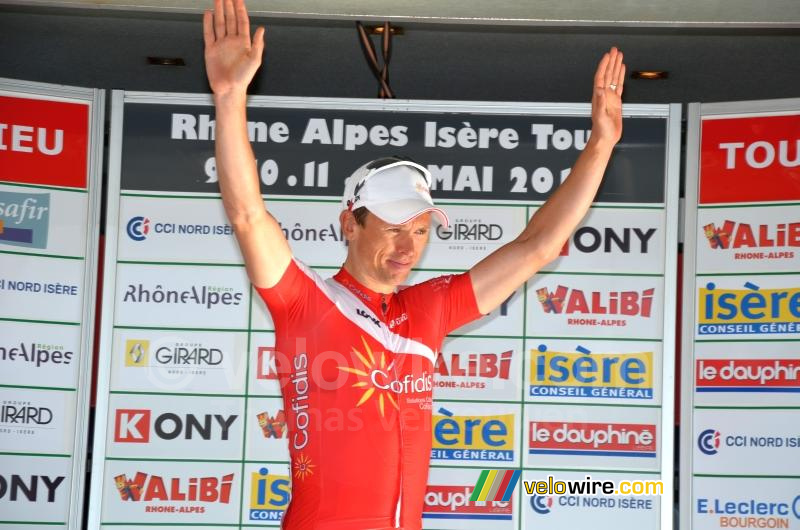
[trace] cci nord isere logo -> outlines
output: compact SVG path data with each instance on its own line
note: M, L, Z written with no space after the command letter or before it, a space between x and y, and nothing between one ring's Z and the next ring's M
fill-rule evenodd
M150 219L142 216L135 216L130 219L126 228L128 236L135 241L141 241L145 240L150 230Z
M697 442L699 450L706 455L716 455L720 446L720 440L721 436L720 432L714 429L706 429L699 434Z

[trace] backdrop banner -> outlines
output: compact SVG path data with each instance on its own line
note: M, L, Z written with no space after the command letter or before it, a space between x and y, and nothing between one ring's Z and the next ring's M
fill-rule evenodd
M515 292L492 314L455 332L446 341L435 365L431 468L423 524L430 529L511 529L613 524L617 528L672 528L674 299L677 244L680 108L676 105L626 105L625 130L593 208L552 265ZM90 528L148 525L278 526L289 501L291 479L283 407L274 361L274 327L269 314L249 283L219 195L214 154L214 110L208 95L113 93L108 199L106 271ZM417 160L433 172L433 196L449 213L451 228L433 227L428 248L408 283L466 269L516 236L565 177L590 136L589 105L309 99L253 97L248 108L248 126L266 207L277 219L296 256L327 278L339 270L347 251L338 223L344 179L357 167L374 158L397 154ZM519 487L509 502L466 503L483 469L520 469L527 480L550 474L566 479L592 477L664 480L664 496L536 499ZM600 440L588 446L570 435L576 430Z
M0 79L0 515L0 528L33 528L40 524L47 528L81 528L87 442L100 211L104 97L103 91Z
M682 382L681 498L682 528L800 528L800 99L712 104L693 104L690 108L686 200Z

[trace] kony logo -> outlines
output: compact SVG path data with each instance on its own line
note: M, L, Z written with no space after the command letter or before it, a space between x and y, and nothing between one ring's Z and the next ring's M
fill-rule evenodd
M276 364L275 347L257 347L257 356L256 377L260 380L278 380L278 374Z
M618 252L624 254L636 253L646 255L649 251L649 241L656 232L656 228L643 229L639 228L622 228L619 232L612 227L606 227L602 229L589 226L578 228L573 235L565 244L561 251L560 256L569 256L571 247L584 254L597 253L604 253L608 254Z
M796 359L704 359L696 361L696 392L800 392L800 360Z
M59 487L65 479L64 475L52 477L44 475L24 475L12 474L10 475L0 475L0 500L6 498L11 502L28 502L37 503L43 501L50 503L55 502L57 491Z
M720 227L713 223L703 225L703 232L711 248L718 250L739 250L776 249L794 247L800 247L800 222L769 224L761 224L754 227L747 223L739 223L727 219ZM782 251L758 252L734 252L734 259L791 259L796 255L793 251L786 250Z
M720 445L720 440L721 436L720 432L714 429L706 429L699 434L697 442L698 448L701 452L707 455L714 455L718 452Z
M229 504L235 473L230 473L219 478L213 477L195 477L191 478L181 477L166 478L141 472L137 472L133 479L129 479L124 473L114 477L115 485L122 501L145 502L154 501L220 503ZM181 511L195 511L199 513L203 512L203 507L189 507L194 509Z
M216 430L214 426L219 427L219 439L224 441L228 440L230 427L238 417L237 415L224 416L216 414L206 414L200 417L190 414L182 416L172 413L164 413L155 417L151 425L151 411L147 409L117 409L115 416L115 422L114 441L121 443L149 443L151 438L151 432L158 438L164 440L184 439L189 440L195 439L210 440Z
M484 520L512 520L512 502L492 501L477 503L468 501L473 492L473 487L448 485L428 485L424 500L423 519L440 519L473 521Z
M629 457L637 457L656 458L656 426L647 424L597 423L546 422L530 422L529 454Z

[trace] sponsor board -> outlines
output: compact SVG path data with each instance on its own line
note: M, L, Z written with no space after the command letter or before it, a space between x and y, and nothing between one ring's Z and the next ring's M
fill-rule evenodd
M760 410L756 415L748 410L715 410L695 409L693 418L694 440L693 455L694 471L698 473L723 474L755 474L800 475L800 410Z
M84 264L83 260L59 260L58 267L53 266L52 260L44 260L35 256L5 254L3 258L3 267L0 271L0 317L41 321L77 322L81 321L83 298Z
M538 275L528 282L526 336L560 336L631 337L659 339L663 333L663 279L656 277L641 277L573 276L557 274Z
M516 238L526 226L525 208L517 207L445 205L440 206L447 212L450 224L446 229L433 220L431 224L429 242L417 268L452 268L454 263L461 267L468 269L495 250Z
M0 455L0 514L2 514L4 523L17 521L26 523L24 528L31 528L31 522L48 523L66 523L66 517L69 510L72 461L68 458L52 458L12 455ZM5 523L2 528L9 528Z
M766 208L715 208L698 210L697 243L697 272L701 274L705 273L746 272L750 273L767 272L795 272L800 270L800 217L795 206L774 206Z
M517 490L515 490L509 502L494 501L470 502L469 499L481 473L480 469L437 468L430 469L427 488L424 496L423 515L423 528L432 528L448 530L511 530L517 528L519 515Z
M251 332L249 359L250 364L249 371L249 395L281 396L281 389L277 369L277 358L278 354L275 349L275 334L271 332Z
M729 277L704 277L696 279L697 297L697 320L695 330L695 339L732 339L747 338L780 339L800 339L800 275L787 275L765 276L750 275Z
M291 480L288 464L278 464L270 462L262 464L247 463L244 468L245 486L242 501L242 517L243 523L251 525L259 525L279 527L289 503L291 491Z
M768 405L791 406L800 406L800 360L798 360L798 343L791 341L772 341L762 343L740 342L695 343L694 401L697 406L763 406Z
M524 286L516 290L496 308L488 314L451 332L458 335L491 335L514 336L522 337L524 324L523 320L524 306ZM409 276L406 283L410 285L415 285L439 276L446 273L434 271L420 271L414 270Z
M240 264L242 260L232 229L227 220L221 200L211 199L176 199L168 197L152 198L148 197L125 196L120 198L119 222L120 226L118 256L119 260L227 263Z
M0 451L67 454L72 452L74 439L75 419L75 392L67 391L9 388L0 388Z
M800 189L797 185L797 171L800 166L800 140L797 133L800 128L800 114L796 113L779 116L769 116L703 117L701 124L700 181L699 200L700 204L781 201L796 201L800 199Z
M0 183L0 221L4 225L0 232L0 249L13 250L24 250L28 252L45 253L84 257L86 242L86 227L88 211L88 194L56 190L21 192L19 187L5 186Z
M595 208L591 208L583 221L570 237L562 249L558 258L542 269L547 271L570 272L612 272L653 273L662 274L664 270L665 228L665 212L661 210L640 210Z
M433 439L431 455L431 462L435 464L458 466L513 467L519 465L519 409L518 405L481 403L449 403L434 403L433 408L432 429Z
M191 392L211 394L244 394L247 339L247 333L223 332L132 330L116 329L114 333L111 372L111 388L115 390L169 392Z
M89 124L90 104L86 102L55 101L25 97L13 97L9 95L0 95L0 115L4 118L0 130L0 180L22 183L77 188L87 188L89 144Z
M295 201L291 202L277 201L268 201L267 207L278 222L281 230L289 243L294 256L310 266L340 266L344 262L347 252L347 248L340 229L339 216L341 212L340 203Z
M41 386L75 388L80 360L80 326L69 326L0 321L0 384L28 386Z
M284 461L288 463L290 458L288 450L288 428L283 400L279 398L252 398L248 398L245 430L247 438L245 452L246 460L255 461L262 459L273 461Z
M145 458L153 456L168 458L203 459L212 455L219 459L236 459L240 457L244 433L244 398L218 397L112 394L109 400L107 455L111 457L130 458Z
M115 303L115 324L135 326L242 329L247 328L249 285L244 269L219 267L207 268L192 267L118 264Z
M446 340L443 345L434 365L434 392L437 398L461 400L513 401L520 399L519 374L522 368L522 339L496 339L460 337Z
M728 478L694 477L691 502L692 528L699 530L714 530L722 528L784 528L794 530L800 529L800 480L793 478L766 480L762 478Z
M561 406L537 404L526 405L523 427L524 433L525 465L531 467L560 468L596 468L600 466L611 466L620 469L658 470L660 446L660 413L658 409L642 409L638 408Z
M653 342L573 341L548 339L539 341L528 340L527 344L532 347L527 353L525 368L525 399L529 401L606 403L623 404L640 403L655 404L660 403L661 389L661 344Z
M104 486L101 517L103 523L166 523L170 524L215 523L228 523L238 518L240 496L241 464L202 462L168 462L107 460L105 465Z
M646 528L658 528L660 511L660 496L593 495L589 496L563 495L527 495L521 482L523 528L549 529L556 530L566 528L607 528L636 530ZM583 472L555 471L549 472L523 471L522 481L538 481L547 480L548 474L553 475L556 480L584 480L587 474ZM620 474L604 474L600 472L591 472L592 480L606 480L617 481L622 479L629 480L658 480L657 476L652 475Z

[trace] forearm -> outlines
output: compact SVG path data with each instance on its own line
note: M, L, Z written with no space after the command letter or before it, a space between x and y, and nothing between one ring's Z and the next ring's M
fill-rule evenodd
M217 174L224 207L233 226L250 223L264 214L264 209L253 151L249 141L246 117L246 92L242 90L214 96L216 108L216 131L215 150Z
M614 142L600 140L592 136L577 160L567 178L531 219L519 239L530 246L532 252L547 262L556 258L567 239L586 214L597 192L613 150Z

